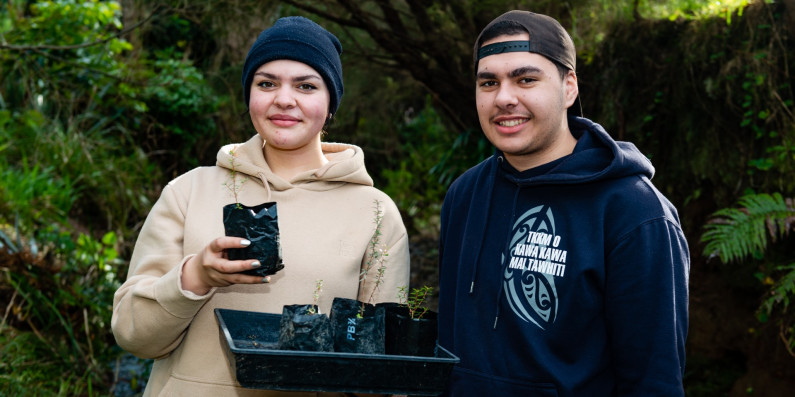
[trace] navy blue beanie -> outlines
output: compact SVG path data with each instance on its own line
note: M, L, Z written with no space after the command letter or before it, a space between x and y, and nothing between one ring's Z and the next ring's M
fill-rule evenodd
M287 59L297 61L310 66L320 74L329 90L330 98L329 112L335 114L343 93L343 84L342 67L340 59L342 47L337 37L309 19L302 17L293 16L278 19L274 25L261 33L250 49L243 68L242 81L245 102L248 109L251 86L255 72L261 65L274 60Z

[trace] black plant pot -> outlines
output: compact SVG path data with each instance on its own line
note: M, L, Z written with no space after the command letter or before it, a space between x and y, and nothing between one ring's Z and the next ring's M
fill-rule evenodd
M385 304L385 350L387 354L410 356L435 356L435 351L438 333L437 324L437 313L429 310L419 319L412 319L407 306L399 304Z
M284 305L280 324L280 328L278 344L278 349L283 350L320 351L329 352L333 351L333 341L331 325L327 314L317 314L318 307L314 305Z
M252 242L248 247L231 249L227 250L228 260L244 260L257 259L262 263L260 267L242 272L246 274L264 277L275 273L284 268L281 253L277 211L275 202L270 202L251 207L239 204L230 204L223 207L223 220L226 236L231 236L244 238Z
M359 314L363 303L357 300L335 297L332 305L330 317L334 335L334 351L339 352L370 354L385 354L385 312L383 307L368 304L364 304L364 312L360 317Z

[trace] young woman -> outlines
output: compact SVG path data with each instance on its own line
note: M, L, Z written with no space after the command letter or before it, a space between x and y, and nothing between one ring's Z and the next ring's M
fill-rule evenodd
M335 36L305 17L286 17L261 33L249 51L242 74L244 96L256 134L245 143L224 146L218 153L216 166L196 168L170 182L152 209L142 229L132 255L128 277L115 295L112 328L119 346L137 356L156 359L144 395L234 396L272 396L279 392L239 388L223 352L213 308L281 313L283 305L312 303L315 280L323 280L320 310L328 314L333 297L368 299L373 288L374 274L360 290L360 273L368 260L368 246L376 228L376 206L381 207L381 248L387 251L384 281L377 290L375 302L395 300L399 286L409 285L409 260L407 234L396 206L389 197L375 188L365 168L362 150L354 145L321 142L321 131L337 110L343 91L340 44ZM250 206L276 201L284 269L266 278L240 273L259 266L258 260L228 260L224 250L247 246L251 242L235 237L224 237L222 206L236 202Z

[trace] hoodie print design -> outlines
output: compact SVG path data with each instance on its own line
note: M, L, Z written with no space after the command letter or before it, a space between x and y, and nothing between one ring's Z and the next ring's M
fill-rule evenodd
M513 225L509 250L510 255L507 259L503 257L504 271L503 289L508 303L514 313L523 320L534 324L543 330L557 319L559 304L555 278L565 276L567 251L563 249L561 236L556 234L554 216L551 208L547 206L539 206L526 211Z

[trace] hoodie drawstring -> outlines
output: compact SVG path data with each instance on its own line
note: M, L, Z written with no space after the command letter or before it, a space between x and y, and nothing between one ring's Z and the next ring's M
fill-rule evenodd
M472 271L469 294L474 292L476 277L480 259L487 235L486 234L490 220L489 211L480 211L486 218L481 231L482 237L475 256ZM499 172L500 165L504 160L503 156L498 156L493 175L486 183L483 190L479 189L478 183L476 183L475 194L479 191L488 191L489 193L486 197L486 201L480 209L490 209L494 193L494 184ZM516 209L516 205L521 188L517 183L517 188L513 200L510 219L508 223L508 229L506 245L502 252L505 254L510 247L510 233L515 216ZM500 301L503 293L503 286L500 282L497 294L495 316L493 328L496 329L501 309ZM502 278L508 262L507 255L500 268L500 273L498 277Z
M265 202L270 202L271 200L271 190L270 185L264 173L261 172L256 175L260 178L265 188L267 193Z
M505 271L510 260L509 249L510 251L511 235L511 231L513 227L513 222L515 221L516 211L516 205L518 201L519 192L521 191L521 186L517 185L512 203L510 220L508 223L508 231L506 234L506 241L503 253L506 255L500 268L500 281L504 278ZM496 329L501 309L501 305L500 303L504 287L501 281L498 291L496 302L495 318L493 326L493 329Z
M482 225L482 229L477 231L482 234L479 244L477 248L472 269L469 295L473 294L481 255L485 245L490 217L489 209L493 200L496 179L499 177L499 168L504 160L503 156L497 155L493 175L484 181L480 180L476 181L473 195L478 195L485 191L488 192L484 203L476 208L470 208L470 219L476 214L486 217L483 223L475 221L469 222L468 225ZM511 215L507 224L506 242L502 252L505 256L500 268L500 273L498 278L502 280L510 259L508 253L511 242L511 232L516 215L516 209L519 195L523 187L517 180L509 175L504 176L515 184L516 188L511 207ZM501 301L504 287L502 282L500 282L497 294L495 314L493 329L496 329L501 309ZM471 249L470 244L466 241L462 247L461 258L469 256L467 248ZM465 229L464 236L474 235L475 233ZM476 199L471 202L475 203Z
M470 210L472 212L483 214L486 218L481 231L482 237L476 254L474 260L471 276L469 294L473 294L479 262L486 238L486 231L488 227L490 217L488 211L483 211L480 209L489 209L492 201L494 187L494 183L499 165L495 166L494 176L487 181L486 182L485 190L489 192L487 196L486 201L483 206L474 211ZM477 181L472 195L477 195L479 188ZM503 160L503 157L499 156L497 160L500 164ZM469 235L469 231L465 231L464 235ZM462 246L462 255L466 245Z

